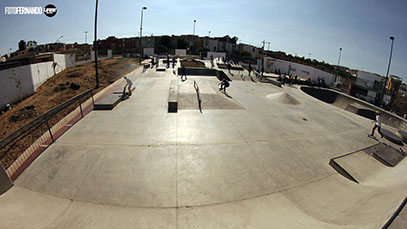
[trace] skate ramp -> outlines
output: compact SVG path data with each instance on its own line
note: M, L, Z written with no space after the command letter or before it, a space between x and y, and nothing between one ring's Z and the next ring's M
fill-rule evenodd
M280 93L276 93L267 95L267 97L270 101L282 104L291 105L299 105L300 103L297 99L290 94L285 92L278 92Z
M380 111L383 123L392 127L399 129L407 129L407 121L398 116L384 110L378 107L367 102L333 90L321 88L303 86L299 89L305 93L315 98L327 103L369 119L374 119L374 113L377 109Z
M330 164L338 173L352 181L361 184L369 186L387 186L401 184L407 181L406 177L399 176L407 167L407 161L403 160L404 158L400 152L389 146L381 144L377 144L367 148L331 159Z

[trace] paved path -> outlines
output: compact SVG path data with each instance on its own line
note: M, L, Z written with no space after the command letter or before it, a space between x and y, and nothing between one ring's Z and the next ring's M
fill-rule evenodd
M175 113L167 114L167 103L170 80L176 78L172 71L158 72L149 68L144 74L140 69L129 75L137 87L131 98L121 103L113 111L93 111L69 130L39 157L17 180L14 187L0 197L0 228L224 228L381 228L407 195L407 181L405 169L399 173L389 172L392 168L383 167L384 175L371 177L368 184L356 184L338 174L328 163L333 158L377 143L366 135L371 129L370 120L314 99L294 87L279 88L269 84L255 83L248 81L232 81L228 93L241 107L237 109L222 108L218 109L204 109L202 115L197 108L182 109ZM218 81L215 77L189 76L186 82L180 82L180 94L195 96L190 81L196 80L201 87L203 95L225 96L216 92ZM289 105L276 97L294 97L298 103ZM407 160L403 160L398 166L406 168ZM388 173L395 177L382 178ZM365 161L356 158L360 164Z

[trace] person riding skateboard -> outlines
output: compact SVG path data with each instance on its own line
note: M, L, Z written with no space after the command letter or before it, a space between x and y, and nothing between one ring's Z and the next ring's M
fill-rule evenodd
M126 81L125 90L127 86L129 92L129 96L133 95L132 94L131 88L133 84L131 80L125 76L124 78Z
M226 80L225 76L219 84L221 87L218 89L221 91L223 90L226 95L226 88L230 86L230 83Z
M374 126L374 128L373 126L372 132L370 136L373 137L374 137L374 133L377 128L378 130L378 131L381 136L382 139L383 137L383 135L381 131L381 123L382 125L380 113L379 111L376 111L376 120L371 122L376 124Z

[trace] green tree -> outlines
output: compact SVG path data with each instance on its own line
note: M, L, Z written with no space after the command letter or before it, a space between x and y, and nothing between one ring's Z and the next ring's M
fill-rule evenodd
M177 49L188 49L189 47L189 43L184 39L178 39L177 42Z

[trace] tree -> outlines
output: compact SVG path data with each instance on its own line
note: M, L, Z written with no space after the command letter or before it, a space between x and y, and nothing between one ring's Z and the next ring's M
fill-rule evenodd
M163 36L158 40L158 44L159 46L163 46L166 47L169 51L169 49L173 49L172 45L171 44L171 37L169 36Z
M34 50L37 46L37 42L33 40L29 40L31 41L27 41L27 43L26 48L32 50Z
M188 49L189 47L189 43L184 39L178 39L177 42L177 49Z

